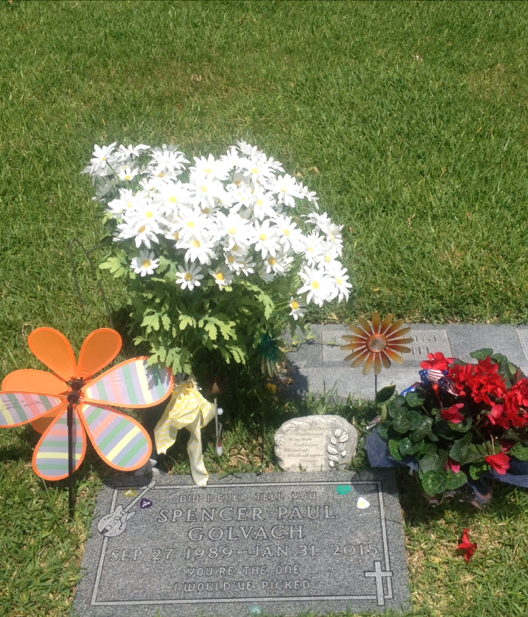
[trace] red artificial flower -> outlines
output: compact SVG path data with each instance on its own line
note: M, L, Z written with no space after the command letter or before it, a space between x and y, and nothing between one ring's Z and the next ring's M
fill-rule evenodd
M446 469L453 471L455 473L459 473L460 471L461 466L460 464L449 457L446 465Z
M440 352L436 352L435 354L429 353L428 356L428 360L422 361L421 368L426 369L431 369L436 370L443 371L447 370L449 365L453 363L454 359L452 358L447 358Z
M447 420L453 423L457 424L463 422L464 417L459 410L464 407L464 403L455 404L448 409L442 409L441 414L442 419Z
M523 427L528 426L528 379L524 378L516 383L507 393L505 399L505 413L508 420L512 427ZM510 428L510 424L509 425L504 428Z
M475 543L471 543L469 539L469 529L465 528L463 532L462 541L458 546L458 550L465 550L465 556L464 554L465 559L468 563L479 546Z
M509 429L511 426L510 422L504 409L504 405L500 404L496 404L492 406L491 411L488 415L488 418L492 425L497 425L505 429Z
M510 457L503 452L496 454L485 457L485 461L500 475L505 475L510 466Z
M477 365L470 364L464 365L454 365L450 367L448 375L454 384L460 394L469 394L476 403L483 402L491 406L496 402L489 397L500 398L505 398L507 391L506 383L498 372L498 364L494 363L489 356L484 360L479 360Z

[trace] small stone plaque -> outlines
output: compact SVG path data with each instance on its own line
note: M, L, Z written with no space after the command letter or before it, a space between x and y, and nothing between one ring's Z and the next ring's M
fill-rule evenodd
M320 615L336 611L362 612L366 611L405 610L410 606L403 528L392 469L372 472L242 474L221 479L213 475L207 488L197 488L188 477L159 475L149 485L134 476L101 489L83 563L85 575L79 584L74 606L75 617L248 617L262 615L297 615L308 610ZM148 508L140 508L141 499L148 499L152 505ZM125 495L131 488L138 493L134 498Z
M403 355L406 364L419 366L422 361L427 359L429 353L441 352L447 357L451 356L451 348L446 330L437 329L431 330L424 330L413 328L407 336L413 337L413 343L406 345L411 348L411 352ZM338 362L343 361L345 357L351 353L350 351L342 351L339 346L347 343L342 337L352 333L347 327L340 331L322 330L323 354L323 362Z
M285 422L275 434L275 454L282 469L288 471L327 471L349 463L355 455L357 447L358 435L357 430L343 418L335 415L319 415L296 418Z

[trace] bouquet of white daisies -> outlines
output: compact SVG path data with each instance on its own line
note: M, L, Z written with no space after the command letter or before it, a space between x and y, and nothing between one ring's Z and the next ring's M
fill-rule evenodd
M247 143L239 142L220 157L195 157L193 166L175 146L96 146L90 164L83 172L90 174L96 190L95 199L105 205L104 216L114 240L111 253L101 265L116 277L125 276L130 285L132 314L142 327L142 334L135 342L149 341L153 362L165 363L176 372L192 373L192 362L202 350L218 350L226 362L245 363L253 351L269 356L263 366L273 373L277 357L273 343L289 321L293 331L310 303L321 306L327 301L348 299L351 287L346 270L339 261L342 251L341 227L334 224L326 214L317 214L317 196L295 178L285 173L281 164Z

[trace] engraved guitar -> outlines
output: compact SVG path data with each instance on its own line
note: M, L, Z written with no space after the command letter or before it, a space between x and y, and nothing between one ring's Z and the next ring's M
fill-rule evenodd
M122 505L118 505L114 512L103 516L99 521L97 526L100 533L107 537L115 537L121 534L125 531L127 522L135 513L135 511L128 512L148 491L156 485L156 481L152 480L148 485L129 505L124 508Z

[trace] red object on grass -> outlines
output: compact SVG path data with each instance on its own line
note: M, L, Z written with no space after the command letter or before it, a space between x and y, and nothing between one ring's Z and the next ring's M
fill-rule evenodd
M469 539L469 529L465 528L463 532L462 540L457 549L466 551L464 555L465 559L468 563L479 546L475 543L471 543Z

